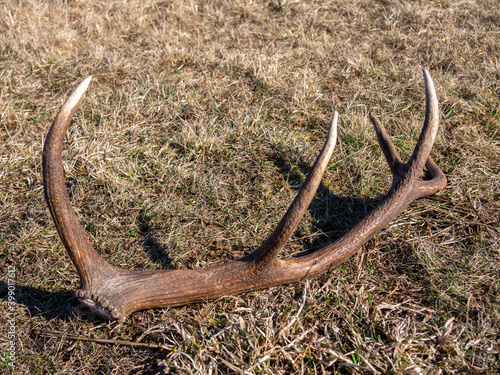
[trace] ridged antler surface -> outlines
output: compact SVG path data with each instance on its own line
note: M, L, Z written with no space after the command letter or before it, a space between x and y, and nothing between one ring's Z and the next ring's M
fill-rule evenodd
M43 154L43 168L45 197L59 234L80 276L81 288L75 293L80 302L104 318L122 320L131 313L142 309L181 305L264 288L272 286L297 282L327 272L347 259L366 242L372 238L415 199L436 193L444 188L447 179L429 155L436 137L439 123L438 103L433 83L428 72L424 69L426 100L426 116L421 134L411 157L407 163L403 163L383 127L374 115L370 115L382 149L392 172L393 180L391 188L378 207L339 239L308 255L287 260L278 259L278 255L296 229L315 194L332 153L336 142L338 113L334 113L325 144L299 192L275 230L254 252L238 260L221 265L202 269L179 270L130 271L114 267L105 261L97 254L78 221L67 195L61 157L64 137L71 119L90 82L90 77L82 81L63 106L53 122L46 139ZM426 181L418 180L426 165L433 179Z

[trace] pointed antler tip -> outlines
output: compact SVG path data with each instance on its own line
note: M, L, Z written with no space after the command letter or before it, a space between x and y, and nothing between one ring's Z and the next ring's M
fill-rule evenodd
M337 110L334 110L334 113L332 117L331 124L332 124L336 125L337 123L339 114Z
M91 80L92 80L92 76L88 76L80 82L80 83L75 91L79 90L81 88L85 92L90 84Z
M93 77L89 76L82 81L72 93L65 103L61 109L61 111L66 110L71 110L78 105L81 99L87 90L92 78Z
M431 91L434 91L434 84L431 76L428 70L424 68L423 70L424 76L426 90L427 89Z
M377 134L381 133L381 132L385 131L385 129L381 122L379 121L377 117L373 112L369 112L369 117L372 124Z
M337 126L339 114L338 111L334 110L334 113L331 120L328 132L328 139L333 136L334 137L336 142L337 130Z

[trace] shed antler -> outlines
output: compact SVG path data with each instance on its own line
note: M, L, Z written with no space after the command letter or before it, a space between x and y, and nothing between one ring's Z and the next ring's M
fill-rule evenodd
M439 120L438 104L433 82L428 72L424 69L426 100L426 113L423 129L413 153L408 163L403 163L383 127L374 115L370 115L381 146L393 175L393 182L389 191L378 207L339 239L324 246L321 250L305 256L284 260L278 259L278 254L293 233L315 194L332 153L336 141L338 112L334 113L326 141L315 163L293 202L275 230L258 249L238 260L204 269L178 270L130 271L117 268L104 261L96 252L78 221L67 194L61 158L64 137L71 119L90 82L90 77L82 81L63 106L53 122L45 142L43 157L43 168L45 197L59 234L80 276L81 288L75 293L80 302L104 318L122 320L131 313L142 309L181 305L264 288L272 286L297 282L327 272L347 259L359 248L373 237L415 199L435 193L443 189L446 183L445 176L429 155L437 133ZM430 181L419 180L425 164L432 177Z

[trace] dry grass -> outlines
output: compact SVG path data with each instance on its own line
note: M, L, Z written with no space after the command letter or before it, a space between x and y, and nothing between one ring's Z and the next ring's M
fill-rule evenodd
M500 6L498 1L276 1L185 1L9 0L0 2L0 263L2 270L0 314L7 315L7 265L16 266L16 373L148 374L161 373L237 374L334 373L417 374L498 373L500 366ZM390 183L390 176L368 120L368 110L374 111L387 125L396 145L406 157L412 150L423 120L424 98L421 66L428 66L437 86L443 121L433 154L450 181L443 194L414 202L387 229L335 272L307 283L261 291L190 306L135 313L124 324L106 323L78 309L70 292L78 287L78 277L59 239L43 199L41 149L50 122L70 91L88 74L95 78L67 136L64 167L74 208L99 252L111 263L132 269L201 267L237 258L259 245L285 211L320 148L334 107L341 113L339 142L319 193L284 256L316 249L329 239L338 237L375 205ZM93 338L157 344L164 348L145 348L126 343L106 344L47 334L47 330ZM0 343L0 371L7 371L8 349L6 326L3 322Z

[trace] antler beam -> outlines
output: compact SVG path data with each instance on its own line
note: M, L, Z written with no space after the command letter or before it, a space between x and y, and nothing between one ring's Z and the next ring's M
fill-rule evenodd
M416 146L408 163L403 163L381 123L370 114L380 144L393 175L393 182L391 188L378 207L340 238L312 254L287 260L278 259L278 255L296 229L304 213L313 199L333 151L336 142L338 113L335 112L329 128L327 139L315 163L293 202L275 230L258 249L241 259L221 265L202 269L179 270L130 271L114 267L105 261L97 254L78 221L67 194L61 158L64 137L71 120L92 78L84 79L67 100L54 120L45 141L43 156L43 169L45 197L58 232L80 276L82 288L74 292L81 303L104 318L123 320L131 313L143 309L182 305L277 285L293 283L325 273L346 260L365 243L372 238L415 199L436 193L444 188L446 181L444 174L429 156L438 130L439 119L438 102L433 83L428 72L424 69L426 100L426 114L423 128ZM426 165L433 179L426 181L418 180Z

